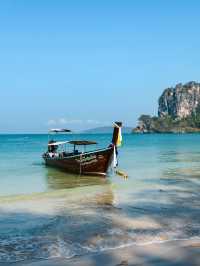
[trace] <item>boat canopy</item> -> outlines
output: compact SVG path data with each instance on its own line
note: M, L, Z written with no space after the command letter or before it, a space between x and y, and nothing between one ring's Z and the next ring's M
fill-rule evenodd
M97 144L97 142L93 141L81 140L77 140L79 141L71 141L67 142L70 144L77 145L90 145Z
M48 144L48 146L57 146L69 143L69 141L60 141L58 142L53 142Z
M49 132L52 133L67 133L72 131L68 129L67 129L50 129Z

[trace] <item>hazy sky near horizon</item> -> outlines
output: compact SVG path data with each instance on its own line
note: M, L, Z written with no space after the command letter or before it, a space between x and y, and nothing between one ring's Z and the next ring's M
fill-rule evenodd
M0 100L0 132L45 132L48 128L67 127L74 129L90 128L109 124L114 120L121 120L127 125L134 126L138 116L143 113L156 114L157 108L157 101L164 88L192 80L200 81L200 1L170 0L166 1L156 0L120 0L83 1L41 0L28 1L24 0L1 0L0 5Z

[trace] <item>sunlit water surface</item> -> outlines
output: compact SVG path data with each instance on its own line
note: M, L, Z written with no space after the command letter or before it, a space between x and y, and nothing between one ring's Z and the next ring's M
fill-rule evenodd
M154 135L124 135L124 143L119 152L119 168L128 174L128 180L124 179L111 172L107 179L96 177L74 176L52 168L48 168L44 166L40 155L46 150L47 135L0 135L0 262L8 262L32 259L59 257L70 258L74 256L132 244L143 245L154 242L178 239L200 238L200 135ZM109 144L112 135L73 135L65 136L66 139L86 139L95 140L100 143L99 147L103 147Z

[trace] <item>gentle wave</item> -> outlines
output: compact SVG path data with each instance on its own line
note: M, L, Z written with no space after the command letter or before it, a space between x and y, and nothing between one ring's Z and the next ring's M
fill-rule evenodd
M38 259L42 259L61 258L70 259L77 256L85 255L91 253L97 253L105 251L119 249L134 246L143 246L155 244L161 244L169 242L180 241L194 240L200 243L200 236L194 236L196 237L184 238L180 238L162 239L158 237L148 241L141 242L130 241L116 245L112 246L104 246L94 247L82 245L75 243L75 244L65 241L59 237L50 241L49 239L42 237L28 237L30 238L22 237L18 237L11 239L0 240L0 263L11 263L23 261L28 260Z

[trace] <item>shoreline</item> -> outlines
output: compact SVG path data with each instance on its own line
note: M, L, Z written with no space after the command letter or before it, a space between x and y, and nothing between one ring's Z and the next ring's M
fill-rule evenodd
M57 258L36 260L24 261L12 263L0 263L0 266L67 266L128 266L133 265L137 266L142 265L149 266L147 265L164 266L183 266L187 265L194 266L200 265L200 239L191 239L187 240L177 240L165 241L161 243L155 243L143 245L132 245L125 247L121 247L100 252L96 253L91 253L86 255L80 256L76 256L70 259L61 258Z

